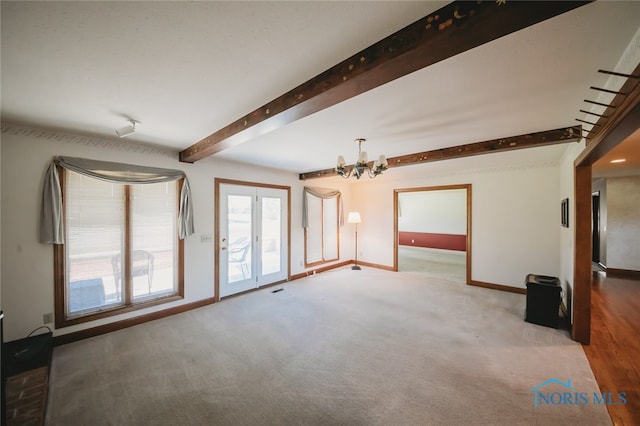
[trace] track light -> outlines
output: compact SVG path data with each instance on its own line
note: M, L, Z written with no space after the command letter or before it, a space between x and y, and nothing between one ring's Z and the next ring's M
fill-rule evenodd
M121 138L128 136L134 133L135 131L136 124L138 124L141 122L131 119L126 120L132 124L116 130L116 134Z

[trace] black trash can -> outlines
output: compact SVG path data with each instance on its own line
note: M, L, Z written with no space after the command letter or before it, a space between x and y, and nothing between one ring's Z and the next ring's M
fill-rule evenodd
M561 299L561 291L560 280L555 277L542 275L528 274L525 280L525 284L527 289L525 321L536 324L554 328L558 328L559 322L559 311Z

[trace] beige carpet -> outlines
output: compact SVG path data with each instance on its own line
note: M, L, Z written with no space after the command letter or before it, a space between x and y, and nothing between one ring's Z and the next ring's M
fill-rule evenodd
M445 278L446 279L463 283L466 282L466 252L419 247L398 245L398 270L402 272L421 272L427 277Z
M468 286L415 273L397 273L366 268L358 272L345 268L279 286L284 290L273 294L274 287L178 315L56 348L53 357L47 425L432 425L540 425L611 424L605 407L592 404L535 406L532 388L549 379L570 380L577 392L597 393L597 385L580 345L570 340L567 332L523 322L525 296ZM563 392L554 385L547 390Z

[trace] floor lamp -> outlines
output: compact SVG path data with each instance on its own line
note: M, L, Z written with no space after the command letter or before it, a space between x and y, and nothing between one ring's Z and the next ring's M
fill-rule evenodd
M355 224L355 262L354 266L352 266L351 270L361 270L360 266L357 264L358 254L358 236L357 229L358 223L361 223L361 218L359 212L349 212L347 222Z

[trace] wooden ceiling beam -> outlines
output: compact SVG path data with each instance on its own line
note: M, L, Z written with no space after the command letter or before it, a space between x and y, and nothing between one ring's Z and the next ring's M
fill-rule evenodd
M590 1L555 1L551 2L498 0L481 2L456 1L421 19L354 55L290 91L222 128L182 151L179 156L181 162L194 162L269 132L403 76L501 37L581 6Z
M579 141L581 137L581 126L574 126L491 140L444 148L389 158L387 167L391 168L452 159L506 151ZM300 180L337 176L335 169L326 169L317 171L299 174ZM350 169L353 165L346 168Z

